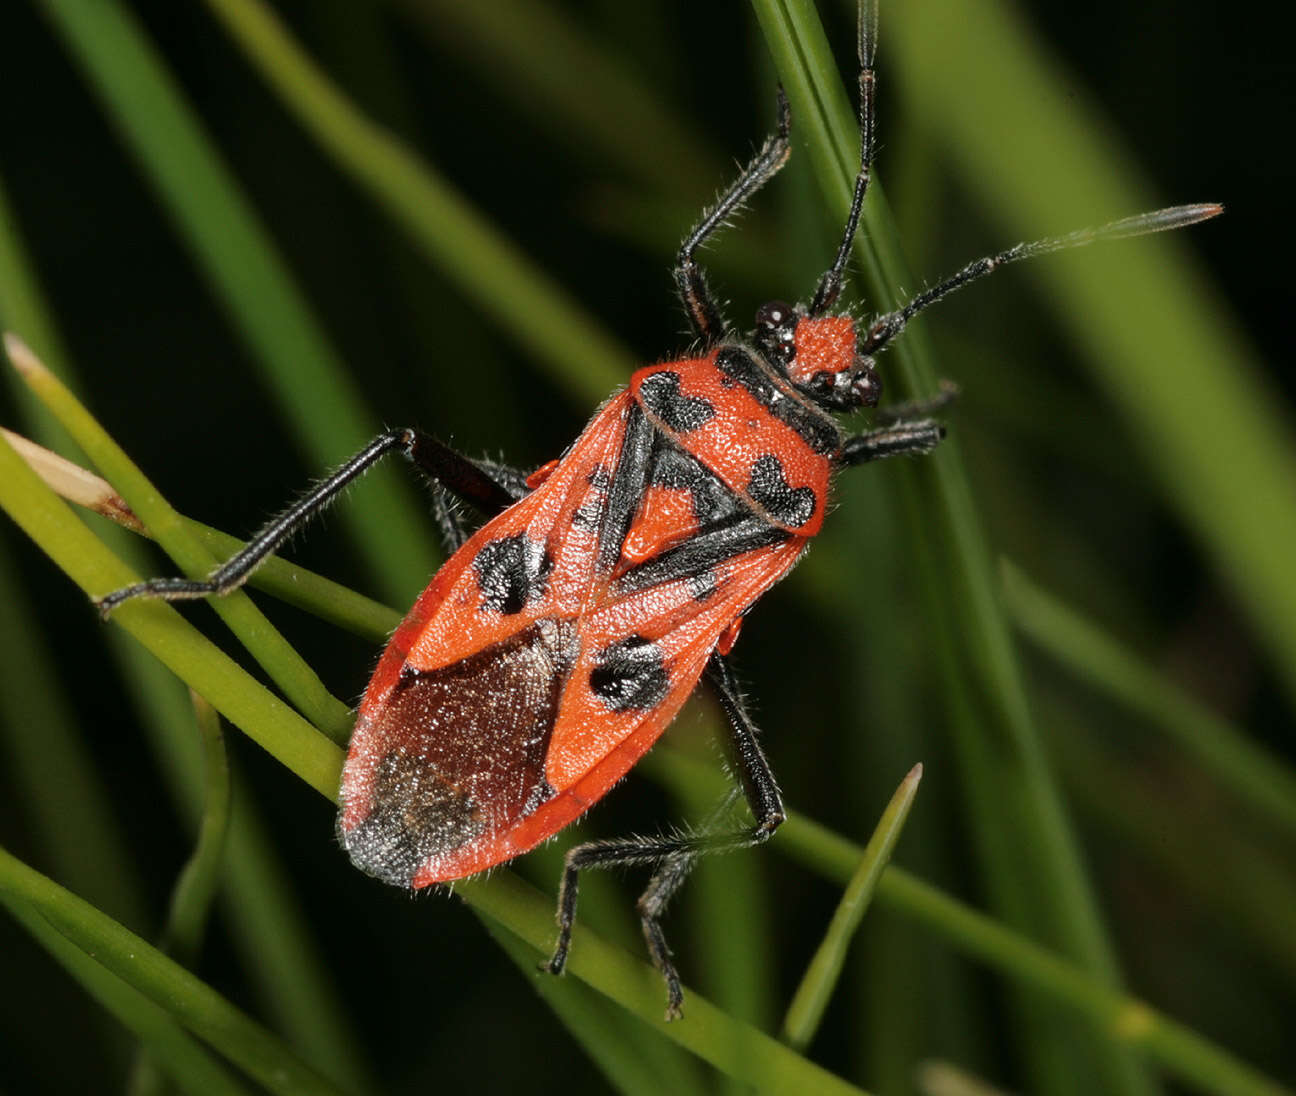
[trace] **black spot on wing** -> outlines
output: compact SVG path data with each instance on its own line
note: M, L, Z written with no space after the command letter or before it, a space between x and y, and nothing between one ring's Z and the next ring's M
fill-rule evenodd
M716 415L715 407L705 398L687 396L680 392L680 375L670 370L650 375L640 383L638 392L639 398L645 408L666 427L677 433L686 433L699 428Z
M642 636L633 635L605 648L598 653L596 665L590 675L591 691L612 711L649 710L661 702L668 692L669 682L660 647Z
M805 524L814 513L816 505L815 491L808 487L792 488L789 484L781 461L774 454L765 454L754 462L747 490L751 498L777 521L794 528Z
M544 597L554 560L543 547L530 541L524 534L520 534L488 542L478 553L472 563L483 598L483 608L510 615L520 612L525 606Z

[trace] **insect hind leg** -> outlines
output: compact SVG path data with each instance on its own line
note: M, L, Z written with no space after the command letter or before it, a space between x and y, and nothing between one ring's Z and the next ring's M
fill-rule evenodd
M156 578L114 591L93 602L105 619L124 602L142 597L171 601L190 600L226 594L242 586L254 572L275 551L335 501L349 485L389 454L401 451L427 476L490 517L501 511L525 494L525 485L520 488L495 465L473 461L426 434L411 428L395 428L384 432L256 533L242 549L204 579ZM445 529L452 534L455 522L448 518Z
M654 865L654 873L637 904L651 959L667 985L667 1020L682 1015L683 990L660 922L665 909L701 856L740 850L766 841L787 817L775 778L759 745L757 729L747 713L731 669L721 655L713 654L705 672L726 715L739 783L755 821L751 826L727 833L631 838L582 844L568 851L559 892L557 918L559 933L553 956L547 965L550 972L560 975L566 966L575 916L580 872L587 869L643 865ZM723 814L738 793L736 788L716 814Z
M461 508L456 502L467 502L489 519L528 494L527 473L522 469L488 460L474 460L424 436L432 445L415 446L409 457L432 485L432 512L447 556L459 550L472 533L472 524L465 521ZM461 487L458 491L446 480L450 478ZM480 482L481 475L487 479L486 485ZM451 478L447 472L458 473Z

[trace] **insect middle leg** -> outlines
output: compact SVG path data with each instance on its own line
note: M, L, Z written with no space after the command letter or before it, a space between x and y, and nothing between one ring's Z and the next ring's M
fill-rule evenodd
M408 427L385 431L252 537L244 548L205 579L156 578L111 592L94 603L105 618L123 602L139 597L155 597L170 601L194 599L225 594L241 586L264 560L316 516L328 508L348 486L391 452L403 452L422 472L451 493L492 517L525 494L525 486L513 470L469 459L428 435Z
M929 419L905 419L850 438L843 445L841 460L843 465L851 466L898 455L920 455L932 452L946 435L945 424Z
M576 910L579 874L584 869L653 864L655 871L637 905L651 959L667 983L667 1020L680 1017L684 992L660 923L666 907L702 855L740 850L766 841L785 820L786 813L777 784L759 743L757 730L746 710L732 671L723 656L713 653L706 669L706 677L715 689L729 726L733 758L742 790L755 821L750 827L727 833L704 833L693 836L665 837L634 837L579 845L568 852L558 899L558 941L547 969L560 975L566 964ZM721 814L734 796L721 806Z

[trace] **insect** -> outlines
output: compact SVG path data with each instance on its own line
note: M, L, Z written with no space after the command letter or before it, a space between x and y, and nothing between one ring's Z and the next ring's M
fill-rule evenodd
M728 661L746 612L791 570L822 526L835 473L881 458L931 453L945 433L933 414L947 397L894 408L863 432L846 433L835 416L876 406L882 393L876 358L917 314L948 294L1009 262L1088 242L1181 227L1220 213L1217 205L1181 206L1006 250L974 262L859 330L850 315L834 313L869 183L873 144L875 8L862 4L859 24L860 160L848 215L835 256L806 304L766 303L748 335L735 334L713 299L696 255L703 244L784 165L790 150L790 108L780 89L776 131L682 243L674 278L697 342L688 357L641 369L596 414L564 456L531 473L465 457L416 429L394 429L381 435L249 542L247 547L205 580L160 578L111 593L97 602L105 614L132 597L193 598L226 593L363 472L389 453L401 452L444 490L487 519L473 532L439 495L436 513L453 553L393 634L360 704L343 778L337 833L357 867L389 883L414 889L467 877L512 859L556 834L600 799L657 740L703 678L714 689L725 715L740 788L753 818L743 829L590 842L568 852L558 897L558 937L549 970L565 969L582 870L636 864L653 870L638 907L650 955L666 981L669 1018L680 1015L683 991L660 925L664 909L700 857L768 840L785 818L785 806Z

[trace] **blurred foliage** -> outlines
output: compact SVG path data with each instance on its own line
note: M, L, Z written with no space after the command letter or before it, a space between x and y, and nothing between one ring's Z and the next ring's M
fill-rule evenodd
M180 512L243 534L384 424L418 424L465 449L533 467L561 452L629 362L673 357L686 345L667 272L680 236L772 123L775 74L750 7L726 4L276 0L273 10L340 89L355 117L325 112L354 158L298 121L207 5L141 0L36 0L0 5L7 78L0 109L0 318L30 341ZM1289 278L1291 153L1274 131L1291 104L1290 38L1260 4L1220 21L1215 5L904 4L881 10L878 169L911 270L930 280L1002 244L1181 201L1222 200L1229 215L1173 240L1132 241L1013 268L941 305L914 334L964 394L949 416L990 552L1013 561L1029 711L1062 796L1123 982L1134 994L1281 1081L1296 1075L1286 1018L1296 1013L1295 843L1279 797L1293 762L1292 560ZM240 735L228 735L234 787L224 891L194 973L289 1042L314 1068L357 1090L425 1092L433 1084L540 1093L605 1087L711 1091L720 1078L591 991L533 993L520 938L439 895L412 900L355 873L334 845L329 805ZM754 611L736 654L790 806L862 845L905 771L926 766L896 862L969 904L1001 913L977 850L978 805L1003 791L963 767L943 660L960 641L919 566L934 526L912 523L911 470L882 465L842 478L835 517L802 568ZM146 939L161 935L173 886L198 834L200 745L182 687L90 611L83 596L9 523L0 524L0 844ZM868 913L809 1057L880 1093L917 1092L920 1062L942 1059L1008 1090L1069 1091L1038 1053L1008 981L988 976L885 897ZM667 925L686 980L731 1015L774 1032L842 892L774 844L700 868ZM64 943L51 964L28 912L0 922L7 985L0 1018L5 1087L30 1093L124 1086L134 1044L110 1016L121 985L82 993ZM705 258L740 327L763 299L806 295L831 254L835 229L797 126L792 164ZM294 545L295 560L399 607L410 602L438 561L418 490L396 469L352 492L336 519ZM644 829L705 811L674 783L633 776L577 829L514 867L550 892L570 840ZM375 645L262 596L257 601L336 697L359 697ZM1042 639L1022 574L1138 661L1123 690L1082 664L1079 640ZM603 936L640 954L632 907L640 877L590 880L581 913ZM18 388L0 384L0 422L77 455ZM707 700L688 709L661 748L707 757L715 713ZM1162 728L1163 715L1246 746L1246 772ZM158 98L128 40L108 40L116 13L127 13L169 77ZM852 73L853 4L823 10L841 72ZM209 609L193 606L185 617L250 666ZM106 529L139 570L169 574L171 563ZM412 181L402 148L437 172ZM176 1034L174 1054L216 1069ZM131 1030L146 1037L168 1021L150 1013ZM102 55L74 45L78 19Z

